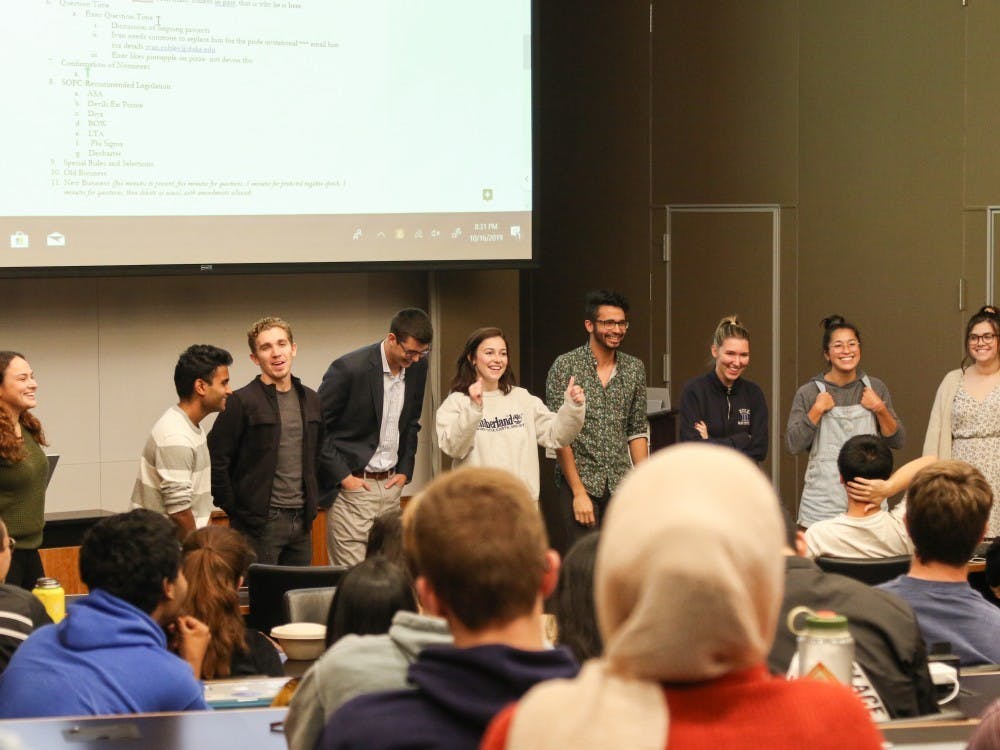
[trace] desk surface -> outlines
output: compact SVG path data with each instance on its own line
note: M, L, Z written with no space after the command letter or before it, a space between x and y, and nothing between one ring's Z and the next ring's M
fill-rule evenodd
M285 734L271 730L271 723L284 721L287 708L267 708L236 711L196 712L68 719L62 718L0 721L0 734L17 736L24 748L80 750L106 750L119 747L138 748L142 750L186 750L191 749L241 747L256 750L286 750ZM119 741L123 739L140 740L139 744Z

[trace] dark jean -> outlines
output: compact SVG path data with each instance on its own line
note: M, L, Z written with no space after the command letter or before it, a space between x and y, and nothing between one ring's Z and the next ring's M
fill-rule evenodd
M267 564L296 565L309 566L312 562L312 549L311 526L306 526L303 508L279 508L271 507L268 511L267 524L258 532L250 533L244 529L239 529L247 538L257 556L256 562Z
M26 549L15 547L11 559L11 565L8 573L5 582L30 591L35 587L37 579L45 575L38 549Z

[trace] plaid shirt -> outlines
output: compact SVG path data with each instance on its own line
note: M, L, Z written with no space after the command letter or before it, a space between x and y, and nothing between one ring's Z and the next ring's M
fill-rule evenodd
M581 431L571 446L579 475L588 495L599 497L613 490L632 465L628 445L633 438L648 437L648 423L646 415L646 374L644 365L639 358L617 351L615 369L605 388L597 374L597 361L588 343L558 357L549 370L546 386L546 399L548 407L555 412L562 404L570 376L575 376L575 382L582 387L586 395L586 417ZM556 464L556 484L563 484L563 475Z

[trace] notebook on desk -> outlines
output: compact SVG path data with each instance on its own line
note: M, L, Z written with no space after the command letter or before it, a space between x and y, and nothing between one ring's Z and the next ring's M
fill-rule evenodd
M288 681L290 677L251 677L205 682L204 693L206 703L213 708L220 709L262 707L269 706L275 697Z

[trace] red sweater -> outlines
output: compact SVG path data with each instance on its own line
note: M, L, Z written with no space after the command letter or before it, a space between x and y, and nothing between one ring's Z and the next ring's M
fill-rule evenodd
M882 750L882 738L863 705L850 689L837 685L809 680L790 681L769 675L765 667L761 666L724 676L714 681L683 686L665 686L664 691L669 708L669 726L666 747L670 750L717 750L722 747L732 750L799 750L804 747L813 750ZM482 741L481 750L500 750L504 749L516 703L500 713L490 725Z

